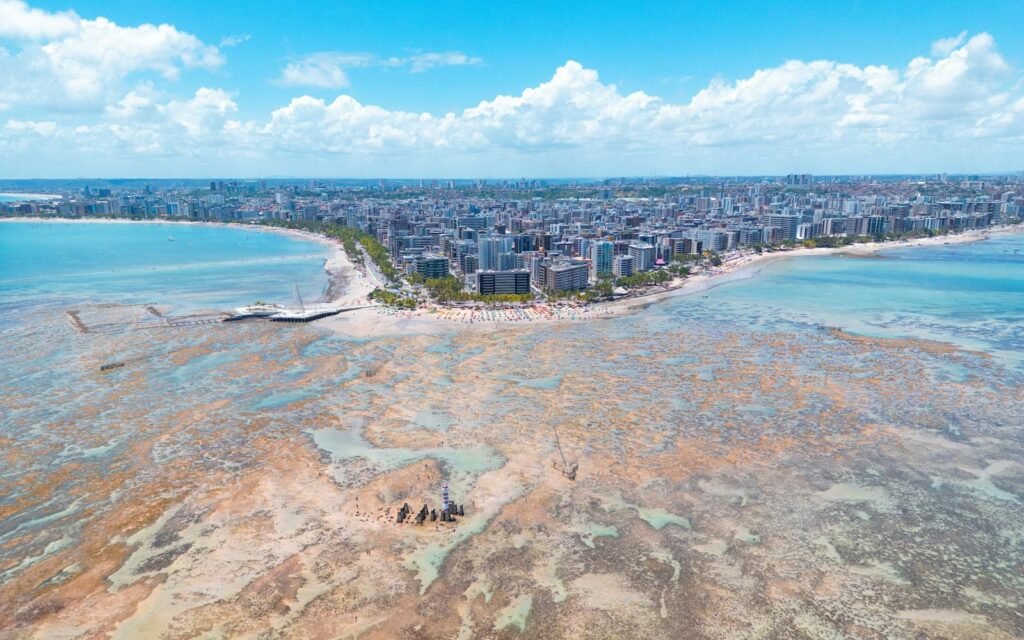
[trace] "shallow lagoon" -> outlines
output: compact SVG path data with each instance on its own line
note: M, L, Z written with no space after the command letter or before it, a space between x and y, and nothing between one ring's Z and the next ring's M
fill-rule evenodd
M830 256L780 260L765 267L757 277L728 283L709 292L700 304L719 308L725 313L766 323L793 322L834 327L867 336L919 338L950 342L969 349L985 351L1013 365L1024 366L1024 234L999 235L982 242L915 249L911 247L890 249L870 257Z

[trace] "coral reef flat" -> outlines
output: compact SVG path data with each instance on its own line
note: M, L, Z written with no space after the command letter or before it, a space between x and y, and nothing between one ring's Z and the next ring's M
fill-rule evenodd
M756 278L707 297L670 298L638 313L585 322L360 338L321 326L244 322L191 327L163 323L121 331L78 331L62 312L35 306L3 329L0 407L0 637L507 638L1014 638L1024 634L1024 371L998 352L1017 349L1021 308L1004 310L1000 330L963 345L919 335L872 335L826 326L790 304L762 304ZM443 482L467 514L456 522L395 523L399 506L439 505ZM136 325L137 307L116 304L75 306L85 327ZM575 482L556 470L555 427L566 458L580 463Z

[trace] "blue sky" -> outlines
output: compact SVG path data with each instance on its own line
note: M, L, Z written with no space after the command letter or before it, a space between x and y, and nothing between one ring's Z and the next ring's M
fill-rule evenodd
M211 3L189 2L0 2L0 175L11 177L150 175L495 176L885 172L1018 170L1023 121L1024 2L787 3L745 2L540 3L398 2ZM465 113L485 102L483 113Z

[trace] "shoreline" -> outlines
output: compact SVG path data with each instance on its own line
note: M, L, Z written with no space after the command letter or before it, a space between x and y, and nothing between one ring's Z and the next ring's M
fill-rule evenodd
M570 324L574 322L600 320L643 311L646 307L668 299L706 292L723 285L757 276L767 266L775 262L793 258L832 256L867 257L886 250L973 243L985 240L994 235L1024 233L1024 226L1001 226L904 241L872 242L841 247L807 248L735 255L725 260L722 266L708 272L673 281L676 285L666 289L612 301L577 306L542 303L506 312L472 311L466 308L433 305L410 311L389 312L382 309L362 309L316 322L340 334L356 337L369 337L402 334L438 334L454 332L525 328L530 326Z
M724 261L722 266L715 269L710 273L703 273L684 279L681 284L668 291L656 292L602 304L615 305L646 304L670 297L691 295L710 290L722 285L756 276L765 267L774 262L793 258L834 256L865 257L874 255L882 251L937 246L967 244L983 241L994 235L1024 233L1024 226L1001 226L967 231L958 234L927 237L909 240L855 244L841 247L801 248L786 250L778 250L759 254L749 253L732 256Z
M325 236L301 230L261 225L250 225L243 223L182 220L161 220L157 219L135 220L120 218L87 218L29 217L0 217L0 223L85 224L135 224L196 226L214 228L237 228L251 231L276 233L315 243L327 248L327 254L324 259L324 270L327 275L327 285L318 302L332 304L344 301L352 302L365 299L376 285L359 269L350 260L339 242Z
M24 201L37 201L44 200L48 201L53 200L60 200L64 198L64 196L56 194L28 193L6 192L0 192L0 197L7 197L24 199ZM18 202L22 200L13 200L13 202Z
M316 325L340 334L355 337L370 337L401 334L438 334L456 331L492 330L541 325L556 325L604 319L641 311L651 305L667 299L703 293L723 285L757 276L766 267L775 262L792 258L834 256L867 257L888 250L973 243L983 241L995 235L1024 233L1024 227L1004 225L918 239L854 244L841 247L801 248L757 253L751 252L728 256L721 266L683 279L674 279L663 289L611 301L587 304L559 303L542 303L496 310L437 305L432 305L409 311L401 311L382 306L357 310L315 321ZM339 242L325 236L303 230L241 223L180 220L150 220L11 217L0 218L0 222L194 225L212 227L236 227L287 235L326 246L329 252L323 264L329 283L320 301L329 304L367 302L370 291L381 286L370 267L359 268L350 260Z

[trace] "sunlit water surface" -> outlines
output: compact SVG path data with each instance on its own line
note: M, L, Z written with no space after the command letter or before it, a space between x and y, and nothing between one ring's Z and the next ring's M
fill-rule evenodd
M176 313L227 309L260 300L288 303L295 300L295 285L305 299L317 299L326 288L327 280L323 267L326 251L322 245L273 232L227 226L160 224L0 222L0 323L15 310L38 305L70 305L82 303L160 304Z

